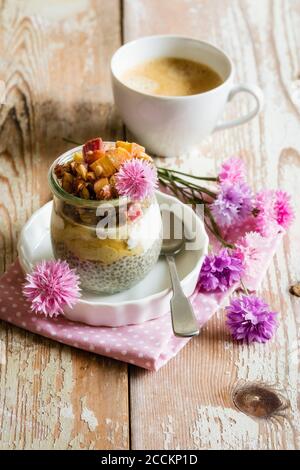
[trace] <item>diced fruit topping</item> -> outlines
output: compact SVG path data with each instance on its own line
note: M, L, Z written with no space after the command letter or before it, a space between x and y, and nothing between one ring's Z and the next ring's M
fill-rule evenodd
M130 153L125 149L120 147L121 148L114 148L107 151L106 154L115 169L116 170L120 170L119 169L124 162L132 158Z
M145 148L135 143L131 143L123 141L117 141L116 143L116 147L119 148L123 148L128 151L131 155L133 157L134 157L138 158L140 153L143 152L145 152Z
M129 210L128 208L127 215L128 219L132 222L136 220L138 218L143 214L141 204L139 203L135 203L131 205L130 204Z
M104 145L102 140L99 136L99 138L95 138L88 141L83 145L83 156L85 157L88 152L93 152L97 150L102 150L104 149Z
M105 151L103 150L99 150L91 151L91 150L87 152L85 156L85 161L87 164L91 164L101 158L105 156Z
M83 154L80 152L76 152L73 156L73 158L74 162L79 163L83 162L84 161Z
M101 159L97 159L97 160L90 164L89 166L92 171L96 172L96 169L97 167L102 168L102 169L101 171L103 172L103 168L102 167L101 164ZM100 175L101 174L97 175L100 176Z
M138 158L139 158L140 154L145 152L145 148L135 143L130 144L132 145L131 153L133 157Z
M123 141L117 141L116 144L116 148L123 148L129 152L130 154L131 152L131 143Z
M103 170L102 174L104 175L102 176L108 177L114 174L116 170L112 162L109 154L108 151L107 151L104 157L100 159L100 164Z
M103 142L101 138L97 138L89 141L83 146L83 153L84 159L87 164L90 164L97 160L101 158L105 155L105 151Z
M56 176L63 189L67 192L83 199L106 200L119 197L117 186L117 180L118 174L125 162L136 159L145 160L149 163L153 162L152 158L145 153L145 148L137 144L123 141L117 141L114 147L106 148L101 138L95 138L87 142L83 145L82 152L74 152L72 160L64 164L57 164L54 170ZM134 220L142 214L138 204L132 204L128 212L128 219Z

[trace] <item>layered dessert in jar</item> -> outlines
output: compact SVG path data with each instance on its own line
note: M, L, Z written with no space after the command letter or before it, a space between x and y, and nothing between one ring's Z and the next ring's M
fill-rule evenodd
M160 211L155 194L157 183L156 169L152 160L145 152L144 148L138 144L120 141L113 143L104 142L98 138L90 141L84 145L65 153L54 162L49 173L49 182L53 195L53 207L51 219L51 239L55 258L67 261L71 268L75 268L80 278L82 288L97 293L112 294L129 288L144 278L156 262L160 253L162 238L162 224Z

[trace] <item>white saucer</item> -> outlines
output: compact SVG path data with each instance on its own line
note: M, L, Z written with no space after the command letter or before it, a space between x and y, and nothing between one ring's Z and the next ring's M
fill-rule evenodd
M152 270L143 280L127 291L111 295L97 295L84 291L81 298L73 308L66 308L64 314L68 319L93 325L114 327L124 325L141 323L168 313L170 308L169 304L171 296L170 281L167 262L161 257ZM160 206L166 204L173 207L175 203L183 207L183 213L187 235L191 237L192 227L196 234L199 250L184 250L175 258L182 287L186 295L190 296L195 288L204 257L208 249L208 238L202 221L189 206L184 205L175 198L157 191L157 196ZM30 273L36 263L44 259L53 259L53 255L50 237L50 218L52 207L52 201L37 210L22 229L18 246L19 259L24 272Z

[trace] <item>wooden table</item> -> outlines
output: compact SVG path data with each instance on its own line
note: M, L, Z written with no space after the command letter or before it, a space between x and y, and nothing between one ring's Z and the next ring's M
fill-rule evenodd
M239 155L247 160L251 182L256 189L268 186L284 188L294 194L294 206L300 216L299 184L300 180L300 98L294 90L300 78L300 0L53 0L49 2L29 0L1 0L0 5L1 18L0 41L0 79L5 81L7 96L0 113L0 228L1 272L16 258L16 241L22 226L32 213L50 198L46 180L47 166L58 154L69 147L62 137L83 141L98 134L107 139L123 138L124 128L113 107L109 66L110 56L122 43L143 35L162 33L179 33L210 41L220 46L232 57L237 69L237 81L257 83L264 89L266 105L261 115L249 124L213 135L202 144L197 158L162 162L167 165L201 173L215 174L224 156ZM262 294L280 314L280 325L275 342L263 345L244 346L233 344L225 327L223 313L216 314L199 337L191 341L180 354L159 372L150 373L126 364L64 346L3 323L0 332L0 448L7 449L210 449L293 449L300 447L300 418L297 407L299 300L288 293L289 285L300 278L299 256L300 236L298 217L275 256L262 287ZM256 421L234 409L230 396L231 388L241 379L274 382L283 388L291 403L290 420ZM228 109L228 116L244 112L251 104L246 100L236 100Z

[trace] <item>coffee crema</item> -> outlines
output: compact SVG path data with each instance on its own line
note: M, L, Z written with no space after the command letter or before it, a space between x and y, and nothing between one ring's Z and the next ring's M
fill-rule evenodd
M193 95L205 92L215 88L220 85L223 81L217 72L205 64L186 59L170 57L162 57L144 62L128 70L122 75L122 81L128 86L140 92L164 96L184 96Z

